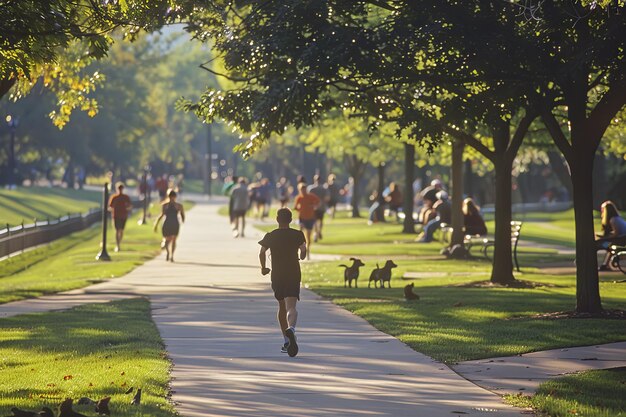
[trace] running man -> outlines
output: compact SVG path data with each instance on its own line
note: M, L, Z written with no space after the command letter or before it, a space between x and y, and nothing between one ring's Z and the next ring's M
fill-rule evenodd
M327 204L330 199L330 194L326 186L321 181L320 176L316 174L313 179L313 184L307 188L308 193L313 194L318 197L320 201L315 210L315 214L316 222L314 228L313 240L316 242L322 239L322 232L324 217L327 208Z
M238 184L231 190L230 202L229 206L231 209L231 223L233 231L233 235L235 238L240 236L244 238L245 220L246 213L250 205L250 193L247 184L246 178L242 177L238 179ZM238 228L241 220L241 229Z
M112 196L109 201L109 212L111 210L116 232L116 241L115 252L120 252L120 245L123 238L125 226L128 216L132 208L132 204L128 195L124 194L124 184L120 182L116 186L118 192Z
M306 256L308 260L310 256L311 238L311 234L317 220L315 211L320 204L320 200L316 195L307 192L306 183L302 182L298 184L298 195L295 199L294 205L294 209L299 212L299 218L300 230L304 232L307 246L307 252Z
M307 248L303 232L288 227L292 220L292 212L287 208L278 209L276 220L278 224L278 228L266 234L260 242L261 248L259 255L262 276L271 272L271 283L278 306L277 318L284 338L284 343L281 348L281 352L286 353L291 357L297 356L298 348L295 332L298 314L296 306L300 293L301 272L299 261L304 259L307 253ZM267 252L269 248L271 255L271 269L266 267Z

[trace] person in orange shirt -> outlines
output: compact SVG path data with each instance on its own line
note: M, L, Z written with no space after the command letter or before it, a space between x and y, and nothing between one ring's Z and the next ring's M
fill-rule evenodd
M299 212L299 220L300 228L303 232L305 236L307 248L307 258L309 260L311 240L311 234L316 222L316 216L315 211L320 204L320 200L316 195L307 192L306 183L298 183L298 196L296 196L294 203L294 209Z
M109 201L109 211L111 211L115 229L116 229L116 243L115 252L119 251L124 232L125 225L132 206L131 200L128 195L124 194L124 183L117 183L117 188L118 192L112 196Z

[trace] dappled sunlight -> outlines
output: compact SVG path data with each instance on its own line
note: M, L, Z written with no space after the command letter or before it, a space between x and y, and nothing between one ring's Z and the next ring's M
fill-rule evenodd
M159 337L149 317L149 306L146 300L134 299L107 304L87 305L65 312L21 315L0 320L1 333L6 336L0 342L0 357L5 358L0 366L0 413L8 414L10 407L17 406L24 408L38 409L44 405L55 409L64 398L86 396L96 399L111 396L111 407L118 413L131 416L162 416L173 415L166 410L170 407L165 401L167 376L169 363L165 361ZM130 398L123 393L132 386L144 388L142 409L130 408ZM89 413L86 408L78 406L76 411Z

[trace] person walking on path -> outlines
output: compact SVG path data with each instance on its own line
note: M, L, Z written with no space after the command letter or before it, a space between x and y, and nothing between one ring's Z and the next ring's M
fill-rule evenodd
M320 203L319 198L315 195L307 192L306 183L298 183L298 195L295 199L294 205L294 209L299 212L299 222L301 231L303 231L306 240L307 248L306 258L309 259L310 255L311 239L311 234L316 222L316 216L315 211Z
M271 283L278 306L277 318L284 338L284 342L281 348L281 352L286 352L291 357L296 356L299 350L295 333L298 315L296 306L300 293L301 273L299 261L304 259L307 254L306 241L302 232L288 227L292 220L292 212L287 208L278 209L276 220L278 224L278 228L268 233L258 242L261 246L259 257L262 275L266 275L271 272ZM271 255L271 269L266 267L268 249Z
M163 242L161 247L166 249L166 261L174 262L174 254L176 247L176 240L179 232L180 226L178 218L179 213L183 224L185 220L185 215L183 205L177 202L176 203L177 193L171 189L168 193L168 199L162 203L162 210L154 225L155 233L161 219L165 217L162 228Z
M231 207L233 236L235 237L244 237L245 223L245 219L246 213L250 205L250 197L246 179L242 177L238 179L238 184L232 189L229 207ZM241 220L241 230L239 226Z
M314 228L314 233L313 240L316 242L322 239L322 232L324 217L330 197L329 191L321 181L320 175L315 175L313 178L313 184L307 188L308 193L313 194L319 198L320 202L315 210L315 216L316 220Z
M125 226L128 216L132 208L132 204L129 196L124 193L124 184L120 182L116 184L117 193L112 196L109 201L109 212L111 210L116 232L116 241L115 252L120 252L120 245L123 238Z
M293 188L290 184L286 177L281 177L279 181L276 185L276 190L277 196L281 205L281 208L285 208L289 202L291 193L293 192Z
M165 200L168 188L168 185L167 174L163 174L163 175L157 178L156 183L155 185L159 195L160 201L161 201Z
M341 198L341 188L336 181L336 177L334 174L330 174L327 179L327 183L325 184L329 194L328 208L329 208L330 215L334 220L336 210L336 206Z

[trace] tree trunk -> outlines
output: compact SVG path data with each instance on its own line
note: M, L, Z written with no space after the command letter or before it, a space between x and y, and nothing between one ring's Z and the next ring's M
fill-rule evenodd
M359 209L360 193L359 186L360 188L361 175L353 176L354 181L353 184L353 190L351 202L352 208L352 212L351 217L356 218L361 218L360 210Z
M596 151L593 164L592 185L593 194L592 201L593 207L598 207L607 199L608 191L607 193L608 185L611 181L607 178L607 171L606 157L600 147L600 152Z
M361 218L359 207L360 197L360 181L363 174L364 168L364 163L355 156L353 155L345 155L344 158L344 163L346 167L348 172L353 179L353 186L351 202L350 203L352 207L352 218Z
M472 169L472 161L468 158L464 163L464 188L465 194L470 197L475 197L474 192L474 185Z
M597 254L595 246L593 211L593 197L592 177L594 152L574 152L572 168L573 197L575 217L576 243L576 280L577 284L576 299L576 311L580 313L596 313L602 311L599 289L599 283L597 267Z
M376 210L376 218L378 222L385 222L386 220L384 215L385 207L385 203L383 195L385 188L385 162L379 164L377 168L378 181L377 186L377 202L380 204Z
M463 188L463 156L465 145L464 141L454 140L452 144L452 156L451 175L452 179L451 220L453 231L450 243L450 247L457 244L463 244L464 236L464 220L462 210L462 204L464 193Z
M404 145L405 167L405 181L403 205L403 211L405 215L402 233L407 233L411 234L415 233L415 223L413 217L414 200L413 185L415 177L414 170L415 172L415 145L410 143L405 143Z
M495 156L493 163L495 167L496 196L495 201L495 242L493 254L493 265L491 277L491 282L506 285L515 281L513 274L512 249L511 241L512 199L512 158L500 154Z

